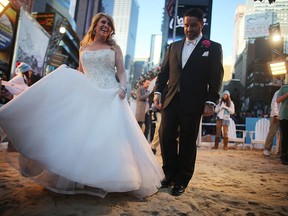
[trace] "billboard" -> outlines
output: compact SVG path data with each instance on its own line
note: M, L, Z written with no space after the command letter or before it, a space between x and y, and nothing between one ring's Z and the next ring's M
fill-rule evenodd
M49 42L50 37L46 31L42 27L32 16L22 9L20 15L17 33L16 42L14 50L14 54L12 66L12 74L15 69L15 64L20 61L28 64L31 66L35 73L41 75L43 70L43 63L46 52Z
M15 36L17 25L17 14L10 6L0 18L0 70L4 72L5 78L5 79L9 79L9 66L10 62L12 59Z
M52 34L53 30L54 23L55 17L55 13L33 13L33 16L38 22L49 34L50 35Z
M269 27L273 22L273 13L271 12L267 12L265 13L253 14L245 16L245 28L244 39L249 39L263 37L268 37L269 35Z
M176 23L176 32L175 41L181 40L185 38L184 29L184 20L183 16L186 11L191 8L197 8L201 9L204 15L204 27L202 31L203 35L209 39L210 39L210 32L211 26L210 28L211 22L211 6L207 5L179 5L178 8ZM173 15L169 17L168 37L167 43L168 45L173 42L173 35L174 19L174 15Z
M10 4L12 4L13 8L14 8L18 11L20 11L21 7L23 7L29 12L31 12L31 8L32 6L33 0L9 0Z

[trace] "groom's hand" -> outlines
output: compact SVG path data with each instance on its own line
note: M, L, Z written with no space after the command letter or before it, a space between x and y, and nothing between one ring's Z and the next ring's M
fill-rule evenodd
M154 104L157 108L158 109L162 109L161 96L161 94L155 93L154 95L154 99L153 100Z

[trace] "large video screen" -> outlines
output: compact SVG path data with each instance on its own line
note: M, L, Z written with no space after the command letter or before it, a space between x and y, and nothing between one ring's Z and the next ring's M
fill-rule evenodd
M10 75L9 65L13 55L13 47L15 39L15 35L17 28L17 15L16 11L9 7L1 17L0 15L0 69L3 73L3 79L8 80Z

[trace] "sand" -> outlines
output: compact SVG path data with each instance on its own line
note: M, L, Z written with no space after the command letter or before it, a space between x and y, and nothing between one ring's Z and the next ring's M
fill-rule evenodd
M176 197L170 195L170 189L160 189L158 193L143 200L138 199L122 193L116 193L108 194L104 199L87 195L64 195L55 193L47 190L38 185L30 179L21 176L18 171L9 165L4 159L4 153L0 150L0 216L16 216L20 215L31 216L78 216L119 215L123 216L146 215L175 215L179 216L192 215L245 215L249 216L258 215L288 215L288 166L282 165L276 154L269 157L264 157L261 150L239 149L229 149L227 152L221 149L213 150L211 148L212 143L206 143L198 147L198 152L196 164L196 169L192 180L183 195ZM158 152L156 156L161 164L161 157Z

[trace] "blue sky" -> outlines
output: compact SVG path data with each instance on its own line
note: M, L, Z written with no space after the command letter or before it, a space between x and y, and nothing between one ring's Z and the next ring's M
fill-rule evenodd
M161 30L162 16L164 4L165 0L138 0L139 6L140 7L139 12L137 32L136 46L135 53L135 57L149 57L151 34L161 34ZM212 17L211 34L210 39L222 44L224 59L228 58L232 55L233 49L234 20L235 12L237 5L241 4L245 4L245 0L226 0L225 2L222 0L213 0Z

